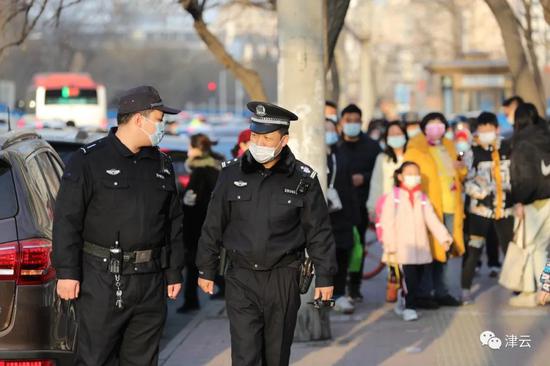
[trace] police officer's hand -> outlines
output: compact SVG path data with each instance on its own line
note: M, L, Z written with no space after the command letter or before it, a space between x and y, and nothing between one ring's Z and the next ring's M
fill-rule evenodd
M206 293L213 295L214 287L214 281L208 280L201 278L198 279L198 284L201 289Z
M66 279L59 279L57 282L57 293L60 298L64 300L72 300L78 298L80 289L80 282L76 280Z
M353 174L352 176L352 180L354 187L359 187L363 185L364 183L364 176L361 174Z
M329 300L332 298L333 294L334 287L332 286L330 287L319 287L315 288L315 294L314 299Z
M181 290L182 286L179 282L178 284L172 284L167 286L167 293L168 297L172 300L175 300Z

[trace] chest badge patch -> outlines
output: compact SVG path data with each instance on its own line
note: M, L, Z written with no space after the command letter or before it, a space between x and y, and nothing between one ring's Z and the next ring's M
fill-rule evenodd
M291 189L287 188L285 188L284 191L284 193L296 195L298 194L296 190Z
M237 181L234 181L234 185L240 188L244 187L248 185L248 183L241 180Z
M108 169L110 170L106 170L106 173L112 176L116 176L116 175L120 174L121 171L117 169Z
M162 174L156 173L156 177L160 179L165 179L165 178Z

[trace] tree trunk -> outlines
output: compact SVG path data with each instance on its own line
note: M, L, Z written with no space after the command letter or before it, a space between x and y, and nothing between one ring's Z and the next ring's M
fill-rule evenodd
M318 0L277 0L279 49L280 53L278 68L278 101L280 105L296 113L300 119L291 125L290 145L297 158L312 166L317 172L322 188L327 188L324 106L325 90L326 12L325 3ZM330 336L330 321L328 311L320 311L306 303L313 300L313 285L307 294L302 295L294 341L308 341L326 339Z
M534 104L541 115L545 115L545 107L544 98L538 90L537 83L533 72L530 67L525 50L522 44L522 36L513 10L510 6L507 0L485 0L487 4L493 13L499 25L504 43L505 49L512 78L514 93L521 96L525 100Z
M211 33L202 19L194 20L194 27L197 33L211 52L219 62L233 74L236 79L240 81L251 100L263 101L267 101L267 97L264 89L262 80L256 71L245 67L234 59L226 50L224 46L215 35Z

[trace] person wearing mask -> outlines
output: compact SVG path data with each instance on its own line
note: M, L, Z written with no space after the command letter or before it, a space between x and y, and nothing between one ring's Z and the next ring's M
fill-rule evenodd
M185 190L183 199L184 225L184 245L187 253L186 260L187 275L184 292L184 305L178 309L178 313L186 313L200 308L197 290L198 270L195 264L198 242L210 199L218 177L223 157L212 151L213 142L205 135L201 133L191 136L186 165L191 174L189 182Z
M359 225L359 207L354 195L352 176L350 172L350 163L347 157L338 146L339 137L336 131L336 127L332 121L325 122L326 130L327 159L328 171L327 181L328 185L327 194L329 214L336 245L336 257L338 268L334 281L334 288L335 310L342 313L349 314L354 312L355 306L346 293L346 287L350 257L354 242L353 232L354 226Z
M388 123L388 121L384 119L374 119L370 121L366 134L368 136L379 144L382 150L385 148L384 142L382 140L384 134Z
M151 86L139 86L125 92L119 99L117 118L118 126L112 129L106 137L84 146L73 154L64 171L56 201L53 229L52 263L57 275L57 295L64 300L72 300L76 308L77 327L75 365L154 365L158 364L159 346L166 318L166 298L175 299L181 288L184 257L181 202L176 189L175 174L171 160L157 148L165 132L164 114L177 114L181 111L165 106L157 90ZM54 302L54 292L49 299Z
M252 113L250 128L252 132L250 147L242 157L223 163L219 178L213 193L199 243L196 263L199 270L199 285L205 293L213 293L215 274L220 264L220 252L224 247L230 262L225 275L226 289L226 308L230 324L232 365L288 365L300 304L300 269L306 251L315 268L315 282L314 299L330 306L333 293L333 282L336 271L335 244L325 199L316 172L296 158L288 146L290 124L299 118L293 113L272 103L253 101L246 105Z
M403 158L408 140L405 129L399 121L394 121L389 123L383 138L386 148L383 153L377 156L370 183L370 189L367 204L367 208L371 222L374 221L376 205L379 199L384 195L389 193L392 189L394 185L394 172L400 167L403 162Z
M418 307L432 309L442 306L460 306L461 302L449 294L449 285L446 273L448 259L452 256L460 256L464 254L464 245L463 228L464 212L462 190L462 181L466 174L466 168L463 162L458 161L458 155L454 143L444 137L448 124L444 114L433 112L425 116L420 123L423 133L410 140L404 157L405 161L412 161L418 164L422 173L422 188L427 194L438 216L443 222L453 237L453 244L448 252L444 251L435 238L432 239L432 253L434 260L424 275L420 293L422 294L421 298L417 301Z
M484 112L479 115L475 128L477 143L469 153L470 157L467 160L468 174L465 184L465 191L468 198L467 216L469 236L467 251L467 255L464 260L462 276L462 300L465 305L474 302L470 291L477 264L481 256L483 248L492 237L491 232L496 232L496 247L500 246L505 254L508 243L512 240L514 223L510 176L510 159L511 149L510 144L499 137L499 126L496 114Z
M350 162L350 171L352 175L352 181L355 193L355 198L360 208L360 224L358 228L360 235L362 245L364 245L364 239L368 224L368 215L366 207L366 202L368 197L370 181L377 155L381 152L380 145L361 131L362 121L362 111L354 104L350 104L342 110L339 125L342 135L342 140L339 146L341 150L348 158ZM350 273L349 278L349 295L355 301L362 301L363 297L360 291L362 276L362 266L360 271Z
M325 107L324 111L325 117L325 121L330 122L334 124L338 124L338 116L337 105L335 102L327 100L326 102L325 100Z
M380 224L382 231L382 240L384 252L382 259L384 263L398 263L405 285L400 293L405 292L405 302L400 295L393 311L407 321L418 320L417 308L419 299L418 292L422 276L427 264L433 261L428 234L428 230L441 243L443 252L448 250L452 242L452 238L448 231L434 211L433 207L421 187L421 176L418 164L411 162L404 162L394 173L394 186L382 203Z
M410 112L406 114L405 114L403 118L405 124L406 132L408 139L411 139L422 133L422 131L420 125L420 120L417 112Z
M520 294L510 300L510 305L529 307L536 306L537 278L544 268L550 241L550 133L547 122L539 116L536 107L530 103L523 103L516 109L514 117L514 134L512 139L511 177L513 202L517 203L516 212L519 218L523 220L525 231L525 248L528 254L522 275L523 287Z
M502 104L503 111L506 117L508 122L513 126L515 122L515 112L519 105L523 104L524 100L519 96L516 95L511 97L504 100Z

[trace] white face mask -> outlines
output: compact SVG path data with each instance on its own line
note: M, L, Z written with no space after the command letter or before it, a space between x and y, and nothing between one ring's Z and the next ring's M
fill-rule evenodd
M497 137L495 132L485 132L483 133L479 133L478 136L480 143L484 145L489 145L495 142Z
M403 184L406 188L411 189L412 189L420 185L421 181L421 176L417 175L407 175L403 176Z
M276 158L280 152L277 151L280 146L278 145L282 143L282 139L281 142L274 148L270 147L260 146L252 142L250 142L249 146L249 150L255 160L259 163L264 164L269 162Z

